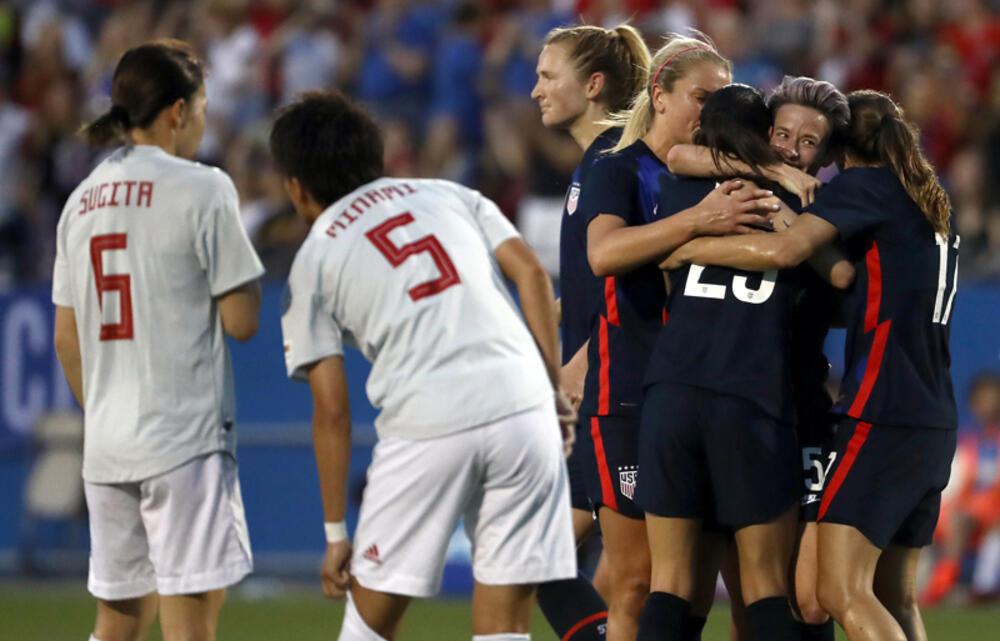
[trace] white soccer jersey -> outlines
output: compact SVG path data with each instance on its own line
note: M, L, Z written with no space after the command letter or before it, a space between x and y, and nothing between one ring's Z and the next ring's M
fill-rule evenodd
M480 425L553 400L553 393L541 356L509 293L493 256L495 248L518 233L492 202L474 191L448 181L381 178L358 189L333 204L316 221L292 264L282 319L287 369L292 378L304 378L306 366L342 351L343 340L356 346L373 365L366 387L370 402L381 411L374 424L380 437L431 438Z
M231 367L220 316L213 298L260 276L264 270L240 222L237 193L231 179L220 170L175 157L154 146L121 147L94 169L70 197L59 219L53 285L53 303L74 308L82 358L85 423L84 479L98 484L142 480L176 467L201 453L235 450L235 405Z

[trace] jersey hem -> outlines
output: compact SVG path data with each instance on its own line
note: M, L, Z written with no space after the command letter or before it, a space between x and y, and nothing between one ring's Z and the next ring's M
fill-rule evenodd
M235 459L235 440L231 446L224 443L211 445L207 447L190 452L186 451L164 459L160 465L144 468L142 472L130 474L112 475L93 474L87 470L86 460L82 476L85 482L101 485L137 482L144 481L166 473L179 467L196 458L219 452L227 453Z

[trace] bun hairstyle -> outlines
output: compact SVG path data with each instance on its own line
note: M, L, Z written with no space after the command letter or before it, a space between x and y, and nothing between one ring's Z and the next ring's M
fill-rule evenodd
M951 205L947 194L938 181L934 168L924 155L919 145L919 129L913 124L905 120L903 112L888 95L873 90L860 90L848 95L851 117L845 141L847 153L862 165L886 167L895 173L909 195L921 209L937 233L946 236L950 235Z
M629 25L623 24L611 29L590 25L552 29L544 40L546 45L557 44L565 47L569 57L581 78L586 79L595 73L602 73L604 77L604 86L596 101L607 105L608 111L613 112L627 109L633 98L645 86L650 62L650 53L640 33Z
M111 96L112 106L107 112L83 128L80 132L91 146L98 147L127 142L127 132L134 128L146 128L153 123L162 110L170 106L179 99L190 100L204 82L204 63L187 43L172 39L163 39L135 47L125 52L116 66L112 81Z
M767 180L760 167L782 163L781 156L770 146L768 133L771 125L771 113L766 104L763 95L756 89L748 85L735 83L724 86L710 94L701 111L699 130L695 134L694 143L709 148L715 165L721 172L733 171L726 161L731 158L739 160L750 166L754 176Z
M658 85L666 92L672 92L675 83L697 64L706 63L715 64L731 73L732 66L730 61L720 55L711 40L703 34L696 33L697 37L688 37L674 33L668 34L666 44L653 55L650 63L648 75L650 79L644 90L637 93L628 111L613 113L608 120L610 124L623 126L624 130L620 141L611 151L620 151L648 133L653 121L652 90L653 85Z

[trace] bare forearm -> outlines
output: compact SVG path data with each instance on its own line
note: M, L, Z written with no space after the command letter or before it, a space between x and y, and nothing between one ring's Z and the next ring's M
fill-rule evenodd
M750 236L714 237L701 237L695 239L678 249L668 262L675 262L674 267L686 264L717 265L752 271L763 271L782 268L781 259L783 247L776 234L759 234Z
M620 227L604 234L599 238L589 238L588 256L592 269L597 276L619 275L660 259L685 243L695 236L695 228L684 211L668 218L645 225Z
M57 347L57 354L68 384L76 399L82 409L84 406L84 400L82 384L82 361L78 343L74 346L63 346L61 345Z
M313 441L325 521L330 522L344 521L346 509L346 500L347 480L351 454L351 427L349 418L342 416L327 416L316 413L313 418Z
M712 177L739 175L749 175L754 173L748 165L736 159L720 156L721 168L716 165L709 148L697 145L682 144L673 146L668 153L667 162L668 168L672 173L689 176Z
M82 382L82 361L77 324L75 320L75 311L70 307L57 305L55 311L53 342L56 351L67 381L80 407L84 408L84 398Z

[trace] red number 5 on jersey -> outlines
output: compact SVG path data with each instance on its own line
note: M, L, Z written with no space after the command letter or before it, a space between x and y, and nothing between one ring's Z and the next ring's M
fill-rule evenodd
M387 220L364 234L387 259L394 268L398 267L411 256L428 251L441 274L439 278L423 283L409 290L409 295L413 301L438 293L461 282L460 278L454 265L443 247L433 235L426 236L414 242L398 247L387 236L396 228L412 223L414 219L410 211Z
M99 306L103 310L104 294L108 292L117 291L119 295L119 303L120 309L119 322L115 324L102 324L100 328L100 341L117 340L128 340L133 339L133 324L130 281L130 276L126 274L105 275L103 271L103 252L108 251L125 249L127 245L127 238L125 233L98 235L91 238L90 247L90 254L98 296Z

